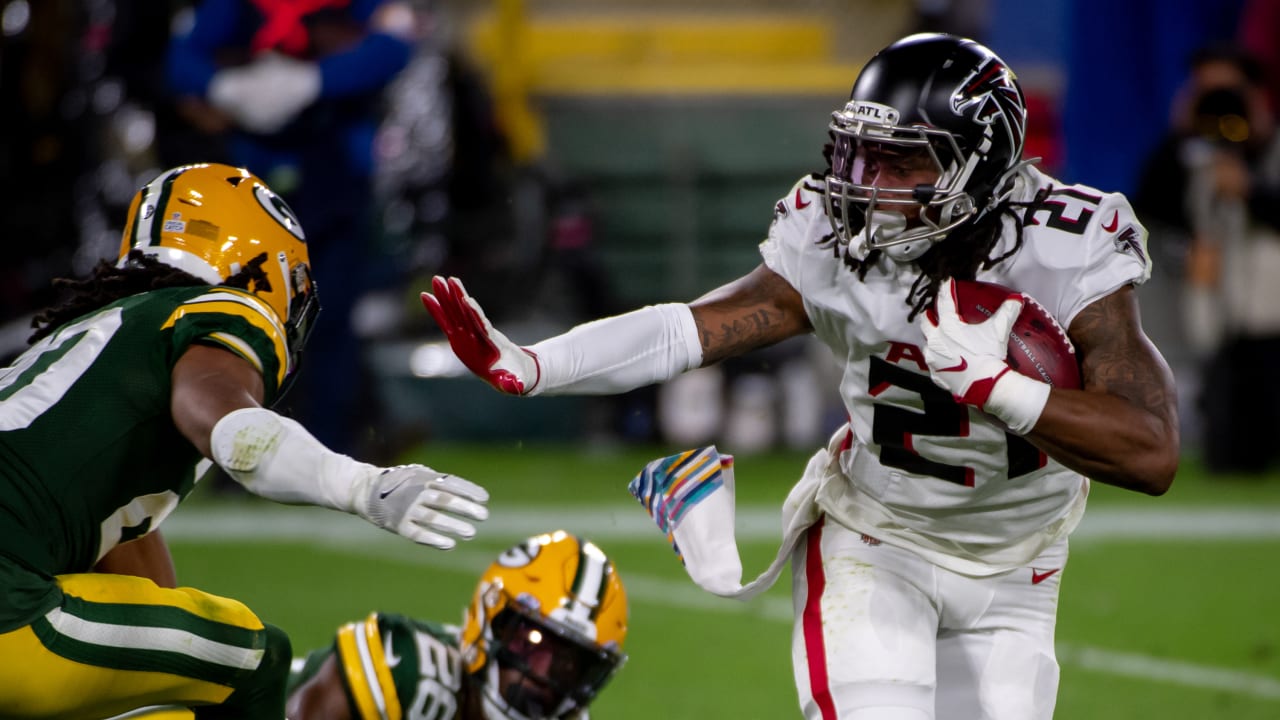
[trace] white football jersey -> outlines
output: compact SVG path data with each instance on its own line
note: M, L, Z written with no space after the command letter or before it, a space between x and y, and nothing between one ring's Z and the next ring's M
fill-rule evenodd
M924 358L925 341L919 316L909 322L908 294L919 273L914 263L898 263L883 254L862 280L845 260L847 252L864 258L865 251L836 243L825 213L820 181L806 177L777 204L773 224L760 248L765 264L799 291L817 336L828 345L844 368L839 390L849 416L851 446L841 457L842 479L824 484L817 501L826 513L849 528L921 553L940 566L969 575L987 575L1022 566L1075 527L1084 509L1088 480L1051 459L978 409L961 404L932 382ZM1151 274L1145 233L1124 196L1080 185L1066 185L1029 167L1018 176L1013 202L1031 202L1043 188L1047 193L1029 215L1021 248L1011 257L978 274L977 279L1001 284L1035 297L1065 328L1086 305L1129 284L1142 284ZM1006 217L1003 233L990 256L997 257L1012 249L1018 236L1014 222Z

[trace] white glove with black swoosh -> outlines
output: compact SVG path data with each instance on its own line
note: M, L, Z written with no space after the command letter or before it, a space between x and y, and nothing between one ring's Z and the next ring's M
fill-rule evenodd
M441 473L429 467L413 464L387 468L358 480L366 488L358 488L354 498L354 512L373 524L419 543L446 550L453 548L457 542L455 538L470 539L476 534L472 524L458 517L481 521L488 517L488 509L482 504L488 501L488 493L478 485L457 476Z

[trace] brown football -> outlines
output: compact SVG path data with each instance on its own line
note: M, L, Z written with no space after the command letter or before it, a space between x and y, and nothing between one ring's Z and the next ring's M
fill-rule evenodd
M981 322L995 312L1002 302L1012 294L1021 294L1026 302L1012 329L1009 340L1007 361L1014 370L1033 379L1041 380L1059 388L1080 389L1081 381L1078 357L1068 336L1055 319L1039 302L1027 295L998 284L978 281L955 280L954 284L959 314L966 322Z

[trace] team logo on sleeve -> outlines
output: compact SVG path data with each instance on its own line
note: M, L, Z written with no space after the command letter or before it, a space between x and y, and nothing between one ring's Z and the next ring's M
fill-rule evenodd
M1146 259L1140 234L1136 227L1132 225L1126 225L1115 237L1113 241L1114 245L1116 251L1123 254L1132 254L1145 263Z

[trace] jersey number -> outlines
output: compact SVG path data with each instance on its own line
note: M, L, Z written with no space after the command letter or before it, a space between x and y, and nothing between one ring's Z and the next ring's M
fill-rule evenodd
M0 375L0 401L4 402L0 414L0 431L20 430L27 427L47 410L61 400L67 391L95 361L122 323L123 310L117 307L64 327L45 338L21 355L15 363Z
M903 369L880 358L872 357L870 361L869 380L873 395L878 395L887 386L894 386L918 394L923 402L923 413L887 404L875 404L872 428L872 440L880 446L881 464L914 474L934 477L964 486L974 486L974 472L972 468L933 461L920 456L913 448L913 436L920 435L942 437L962 437L968 434L968 408L954 400L950 393L935 385L929 377ZM1010 478L1020 477L1043 466L1044 458L1037 448L1021 437L1006 432L1007 458Z

